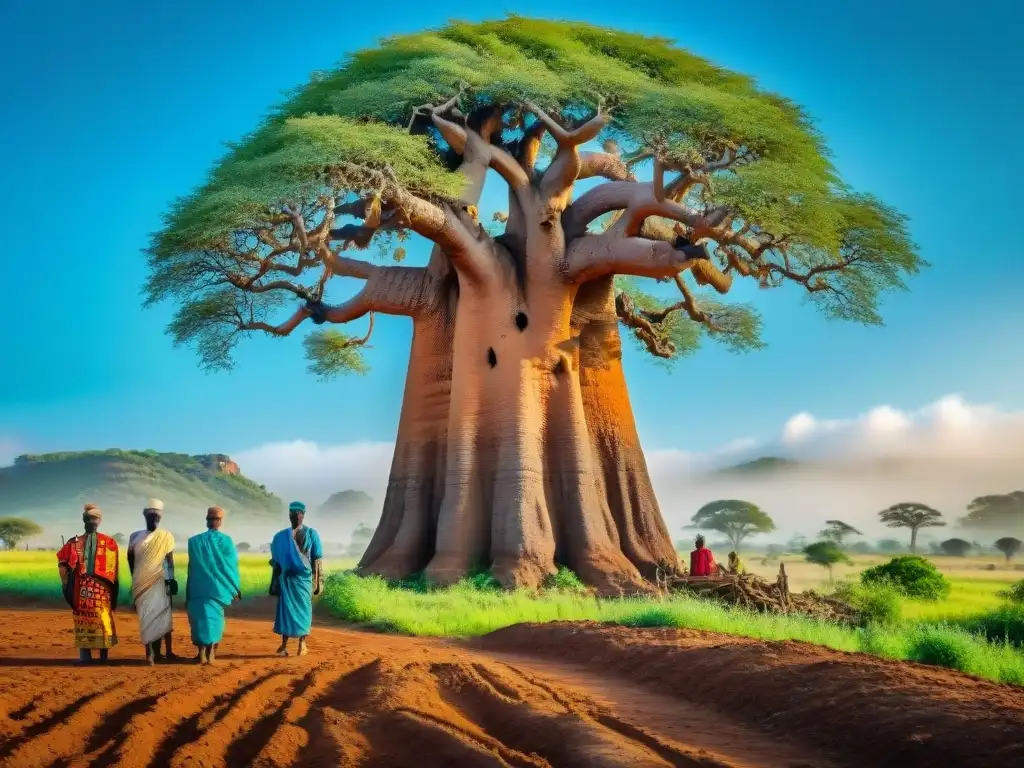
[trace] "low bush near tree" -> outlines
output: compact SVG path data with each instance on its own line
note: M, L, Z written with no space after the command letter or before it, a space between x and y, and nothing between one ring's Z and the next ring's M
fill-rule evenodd
M888 562L865 570L861 575L861 582L865 585L887 584L898 590L908 597L926 600L938 600L948 596L951 585L934 564L924 558L914 555L895 557Z

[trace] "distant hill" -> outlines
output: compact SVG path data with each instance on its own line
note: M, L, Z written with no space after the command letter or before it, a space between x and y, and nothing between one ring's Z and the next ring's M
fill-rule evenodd
M47 527L57 524L66 525L80 519L82 503L89 501L97 503L104 512L104 528L131 528L131 523L138 523L141 508L149 497L160 498L165 504L165 523L172 528L187 516L189 522L208 507L215 504L252 521L271 519L283 513L284 501L243 475L236 463L223 454L191 455L114 449L19 456L11 467L0 468L0 516L13 515L28 517Z
M717 475L767 475L797 469L801 466L801 462L791 459L779 457L767 456L762 457L736 465L719 469L713 473Z
M368 516L375 517L379 512L372 497L360 490L347 489L333 494L322 504L317 509L318 519L351 520L360 520Z

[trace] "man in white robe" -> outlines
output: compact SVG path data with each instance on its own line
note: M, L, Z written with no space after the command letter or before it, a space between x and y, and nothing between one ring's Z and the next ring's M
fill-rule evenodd
M140 639L146 650L147 660L151 665L166 658L170 661L177 658L172 649L172 597L177 591L177 584L174 578L173 552L175 544L173 536L169 532L159 529L164 504L159 499L150 499L143 513L147 528L131 535L128 546L128 562L132 577L132 592L133 602L140 622ZM161 640L166 645L166 654L161 655Z

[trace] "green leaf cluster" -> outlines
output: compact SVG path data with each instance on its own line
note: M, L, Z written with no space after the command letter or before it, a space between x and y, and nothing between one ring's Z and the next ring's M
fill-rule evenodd
M463 182L450 161L447 144L428 123L409 131L416 108L465 93L458 107L468 116L484 105L502 110L508 127L499 139L511 148L535 117L523 106L527 99L567 120L583 117L601 101L612 107L614 120L605 132L630 154L654 150L668 158L690 163L716 159L727 150L746 159L698 186L696 204L731 208L752 234L784 239L793 269L823 268L850 259L849 268L821 273L822 289L808 294L829 316L869 323L881 322L877 309L881 292L904 287L904 278L924 265L909 237L903 217L876 199L847 190L837 177L822 137L806 113L787 99L759 88L752 79L719 67L665 40L585 24L511 17L483 23L453 22L439 29L385 39L378 46L351 54L331 71L315 73L308 83L286 95L256 130L232 146L198 190L173 204L148 251L150 275L145 291L148 303L174 299L180 306L170 331L178 343L194 343L207 366L227 367L237 335L237 317L273 310L273 302L239 297L246 289L225 286L218 276L226 269L250 275L255 269L248 257L267 253L256 233L266 229L287 240L290 231L281 214L285 206L300 210L312 226L334 198L380 191L387 176L417 196L437 200L458 198ZM738 350L756 348L760 321L750 309L704 302L726 332L717 335ZM693 352L703 332L676 312L663 329L683 355Z

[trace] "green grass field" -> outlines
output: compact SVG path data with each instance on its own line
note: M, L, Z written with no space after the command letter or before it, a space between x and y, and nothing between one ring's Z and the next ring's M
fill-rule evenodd
M901 621L893 625L854 628L798 616L754 613L683 595L662 599L600 599L586 595L555 591L538 594L525 591L508 592L481 588L467 581L446 589L422 592L391 585L378 578L363 578L350 573L335 573L329 578L321 604L337 617L383 631L428 636L474 637L517 623L568 620L590 620L639 627L673 627L708 631L773 641L798 640L839 650L864 652L890 659L905 660L948 667L998 681L1024 686L1024 653L1008 642L991 642L978 633L946 623Z
M900 599L898 619L888 624L853 628L798 616L757 614L682 595L661 599L602 599L565 590L503 592L482 586L486 580L467 581L447 589L428 590L399 587L376 578L362 578L345 571L356 564L351 560L327 561L327 570L332 572L320 605L335 617L382 631L428 636L476 637L516 623L567 620L592 620L638 627L675 627L708 631L774 641L797 640L845 651L860 651L887 658L939 665L1008 683L1024 686L1024 609L1008 607L998 593L1024 574L1006 566L986 571L987 561L936 557L935 562L953 586L947 599L931 602ZM0 595L62 604L55 557L53 552L1 552L0 557ZM266 596L270 577L267 554L246 554L241 557L243 597ZM793 559L786 559L791 585L795 590L828 588L828 578L821 568ZM865 568L886 560L881 557L862 557L841 575L851 579ZM778 561L746 563L750 569L771 579L778 570ZM130 586L127 565L122 563L121 603L130 602ZM180 587L184 591L188 557L175 558Z
M23 599L63 603L55 552L0 552L0 600L4 594ZM270 581L269 554L242 554L240 558L241 587L243 598L267 595ZM175 554L175 575L178 582L180 594L185 595L188 555ZM121 585L120 604L129 604L131 582L126 559L122 558L119 579ZM353 559L339 560L326 560L325 565L328 570L351 568L356 564Z

